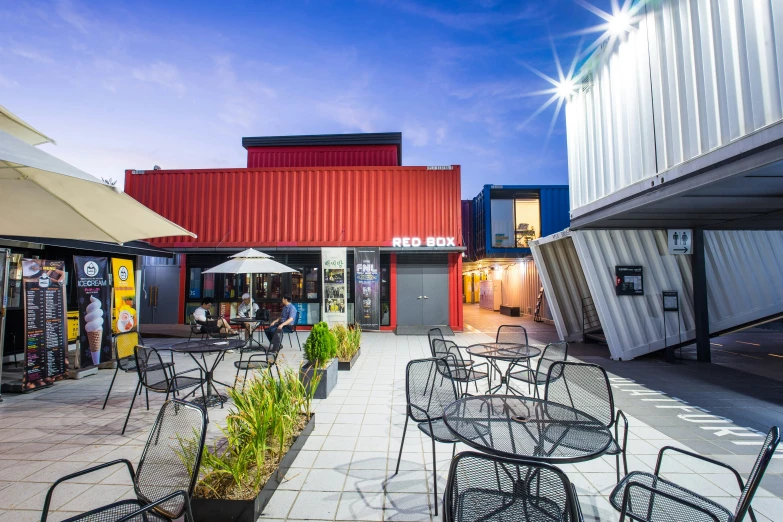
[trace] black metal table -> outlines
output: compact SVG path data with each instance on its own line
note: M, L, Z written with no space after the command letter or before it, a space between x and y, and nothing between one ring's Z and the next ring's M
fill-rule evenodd
M500 382L496 387L491 387L488 393L493 394L506 385L506 393L512 392L521 395L525 395L509 385L511 384L508 376L512 367L521 360L525 360L530 369L530 358L535 357L541 354L541 350L524 344L512 343L504 343L491 342L471 345L465 349L471 356L484 358L488 360L492 367L500 376ZM505 361L510 363L505 373L498 367L497 361Z
M261 350L265 350L263 343L255 340L253 333L256 327L254 325L262 324L262 320L254 318L235 317L230 319L230 324L242 325L248 334L248 339L243 347L246 349L251 348L254 342Z
M200 369L204 372L207 385L205 397L193 399L197 403L202 404L205 408L219 404L221 408L227 400L227 396L216 391L214 386L215 382L228 387L229 385L214 379L214 370L224 357L226 352L244 346L244 341L233 339L207 339L203 340L192 340L176 344L168 348L173 352L189 354ZM217 354L210 368L205 355L214 353Z
M451 432L468 445L482 452L508 458L523 458L556 464L581 462L599 457L608 449L612 441L611 432L599 421L586 413L565 405L541 400L510 395L488 395L463 398L448 405L444 411L444 422Z

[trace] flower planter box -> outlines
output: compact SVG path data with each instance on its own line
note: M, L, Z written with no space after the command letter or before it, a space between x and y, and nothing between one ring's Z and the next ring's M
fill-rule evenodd
M326 399L331 391L336 386L338 373L338 359L334 358L325 369L315 369L316 373L321 375L320 381L313 396L314 399ZM313 374L314 368L308 364L303 365L300 369L300 377L307 387Z
M276 490L283 481L286 474L304 445L309 435L315 427L315 415L314 412L308 422L279 464L277 469L271 476L256 498L252 500L233 500L192 498L191 504L195 522L256 522Z
M361 352L361 348L359 348L350 361L345 362L341 361L338 362L338 371L350 371L352 367L355 363L359 356Z

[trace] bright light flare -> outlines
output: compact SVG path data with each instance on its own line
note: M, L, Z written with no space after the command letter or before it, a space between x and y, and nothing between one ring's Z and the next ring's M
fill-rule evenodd
M576 86L575 82L573 78L566 78L557 84L555 88L555 92L559 98L567 100L574 94L576 90Z
M622 10L621 11L614 13L608 21L607 26L608 32L613 36L619 36L631 30L632 17L628 11Z

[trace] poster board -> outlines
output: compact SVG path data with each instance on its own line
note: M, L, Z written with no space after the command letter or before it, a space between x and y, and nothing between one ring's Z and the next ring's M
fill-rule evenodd
M79 362L78 366L83 369L103 363L113 360L112 347L112 332L110 312L112 289L109 277L109 259L104 257L74 256L74 266L76 274L77 298L80 319L79 335L80 345Z
M63 261L52 261L37 259L22 259L22 276L25 317L24 328L25 335L24 368L22 379L23 390L26 391L49 385L67 375L67 327L65 297L65 267Z
M114 301L112 317L112 330L115 334L128 332L137 330L138 326L138 316L136 308L136 294L133 261L124 259L112 258L112 279L114 287Z
M615 266L616 284L616 296L640 296L644 295L643 280L643 266Z
M330 326L337 324L347 324L347 286L346 282L347 248L322 248L323 298L323 320Z
M354 249L355 275L355 303L354 307L355 321L364 330L380 331L380 249L376 247L358 247Z

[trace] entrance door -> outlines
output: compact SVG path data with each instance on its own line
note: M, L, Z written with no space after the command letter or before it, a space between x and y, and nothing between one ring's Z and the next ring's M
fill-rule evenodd
M447 263L431 264L420 263L398 264L397 269L397 324L401 326L438 325L448 325L448 297L449 289Z
M143 286L141 299L140 324L177 324L180 312L179 307L179 274L180 270L178 266L161 265L159 266L144 266L143 271Z

